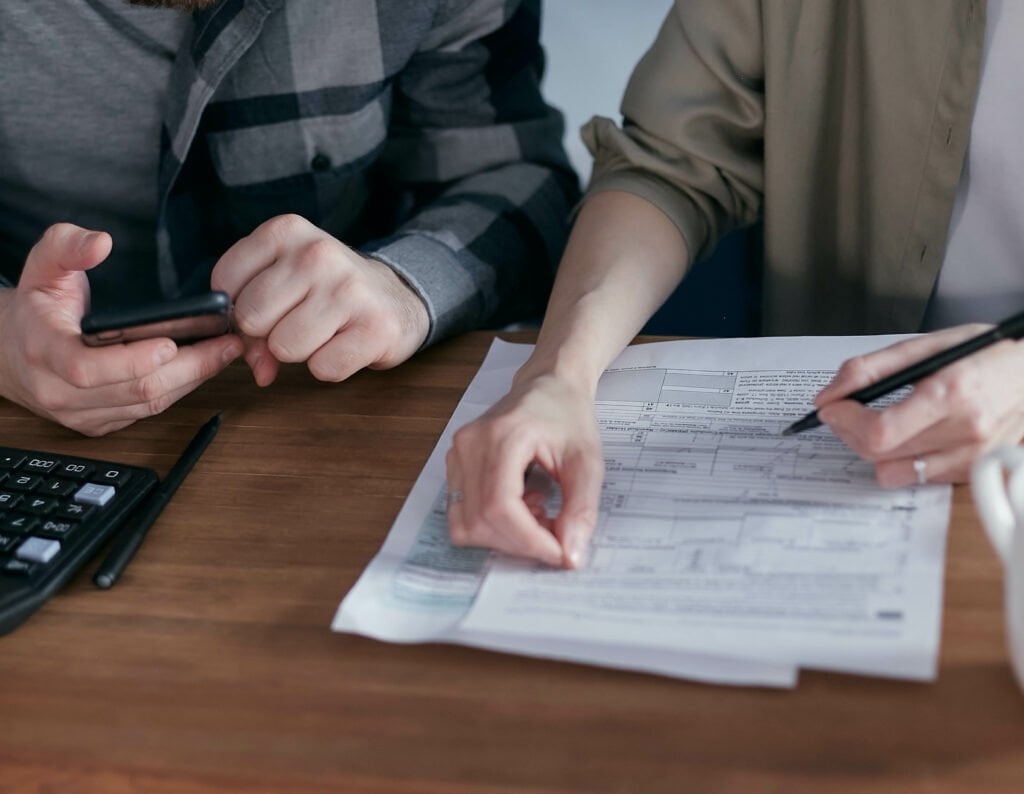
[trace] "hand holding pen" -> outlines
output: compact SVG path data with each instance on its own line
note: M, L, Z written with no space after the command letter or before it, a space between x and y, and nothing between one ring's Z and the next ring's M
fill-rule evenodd
M967 481L972 462L985 451L1000 444L1017 443L1024 437L1024 342L1017 341L1024 332L1024 314L1014 316L997 326L963 325L910 339L844 363L832 382L815 399L818 417L863 458L875 464L878 481L885 487L901 487L921 482L940 483ZM915 384L908 398L878 411L859 402L856 392L874 393L871 388L894 375L893 381ZM925 362L934 355L938 364Z

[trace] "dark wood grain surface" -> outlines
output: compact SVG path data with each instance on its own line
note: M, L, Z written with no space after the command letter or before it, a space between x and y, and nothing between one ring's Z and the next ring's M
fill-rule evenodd
M222 431L166 511L120 583L108 592L92 587L89 567L17 631L0 639L0 791L7 792L407 792L947 792L1019 792L1024 790L1024 697L1014 685L1004 644L1001 571L973 514L967 490L957 489L948 552L940 677L930 685L806 672L794 692L727 688L447 646L396 646L328 631L333 612L378 548L492 337L480 332L441 346L392 372L362 373L343 385L319 384L298 367L288 369L272 388L259 390L238 364L164 414L103 439L84 439L0 400L0 444L105 458L167 471L200 423L219 410L226 411Z

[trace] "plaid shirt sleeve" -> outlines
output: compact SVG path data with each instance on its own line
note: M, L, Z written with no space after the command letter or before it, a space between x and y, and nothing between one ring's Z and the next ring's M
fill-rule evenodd
M544 103L538 88L544 61L539 42L539 0L449 0L442 2L430 33L396 78L392 119L383 160L384 172L401 194L404 221L391 236L363 245L362 252L390 265L417 291L427 306L431 324L426 344L466 330L540 316L567 236L569 211L578 197L577 180L562 149L562 115ZM384 19L381 25L402 23Z

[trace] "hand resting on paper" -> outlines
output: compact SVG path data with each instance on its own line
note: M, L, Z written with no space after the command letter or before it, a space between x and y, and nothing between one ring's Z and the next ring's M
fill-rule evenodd
M451 539L457 545L482 546L560 566L575 568L580 564L596 521L604 467L594 410L593 393L553 374L517 381L510 392L480 418L458 430L447 458L449 494L459 493L463 499L449 501L448 520ZM556 518L545 515L543 492L527 489L523 474L533 462L539 464L562 488L562 507Z

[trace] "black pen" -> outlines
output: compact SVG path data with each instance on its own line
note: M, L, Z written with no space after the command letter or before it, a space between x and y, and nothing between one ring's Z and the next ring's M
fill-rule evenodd
M1019 339L1024 337L1024 313L1020 313L1001 322L994 328L946 350L942 351L889 376L874 384L847 395L845 399L855 400L863 404L867 404L900 388L925 378L942 368L966 356L1003 339ZM818 427L822 424L815 410L782 431L782 435L787 436Z
M110 551L93 577L94 585L105 589L110 588L118 579L144 540L147 533L179 486L199 459L216 434L221 423L221 415L217 414L200 428L166 477L152 494L133 515L129 520L129 524L118 534Z

